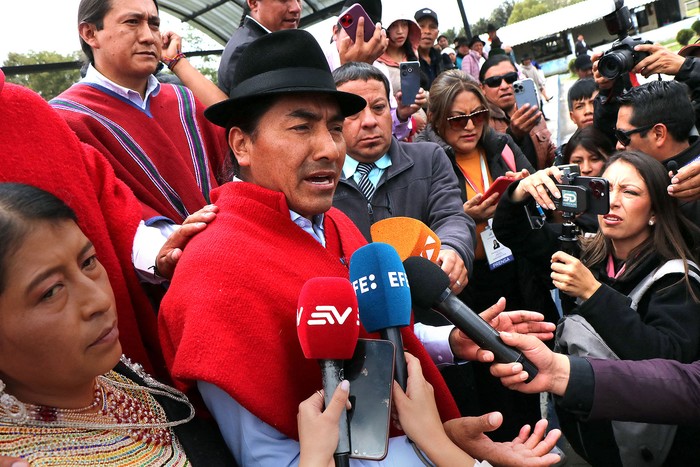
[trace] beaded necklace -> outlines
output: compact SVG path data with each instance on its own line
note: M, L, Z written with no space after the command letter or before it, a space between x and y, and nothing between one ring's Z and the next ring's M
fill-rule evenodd
M141 386L128 378L113 371L96 378L94 400L89 406L76 409L63 409L22 403L4 392L4 385L0 384L0 444L5 455L20 455L28 460L37 459L48 462L48 458L62 458L70 455L70 465L82 465L77 459L83 456L86 465L122 465L134 463L138 465L187 465L187 461L178 441L171 431L172 427L188 422L194 417L194 409L182 393L158 382L145 373L141 367L122 356L122 362L143 379L147 386ZM170 421L153 395L161 395L185 404L190 408L190 414L186 419Z

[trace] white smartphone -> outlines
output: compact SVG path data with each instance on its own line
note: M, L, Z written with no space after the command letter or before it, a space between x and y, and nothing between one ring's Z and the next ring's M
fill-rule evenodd
M513 83L513 86L516 103L518 108L521 108L525 103L530 104L530 106L539 108L539 101L534 82L531 78L525 78L527 79L518 80Z

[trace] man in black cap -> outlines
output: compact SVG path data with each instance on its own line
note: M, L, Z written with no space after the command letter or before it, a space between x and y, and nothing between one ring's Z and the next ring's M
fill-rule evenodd
M439 32L437 14L432 10L428 8L422 8L415 13L414 17L421 30L421 36L418 47L418 52L421 71L426 76L429 88L433 81L443 70L455 68L448 56L444 56L433 47Z
M231 93L233 76L238 62L243 51L251 42L267 33L285 29L294 29L298 28L301 15L301 0L247 0L247 6L250 12L244 19L243 23L234 33L226 45L220 61L218 73L218 85L222 91L228 95Z

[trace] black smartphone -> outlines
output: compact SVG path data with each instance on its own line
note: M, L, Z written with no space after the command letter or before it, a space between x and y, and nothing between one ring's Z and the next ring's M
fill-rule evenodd
M569 212L578 213L589 212L593 214L603 215L609 212L609 184L608 180L601 177L575 176L568 185L560 184L556 185L562 195L560 199L553 200L558 210Z
M401 94L402 92L401 103L406 106L415 103L415 98L420 88L420 63L417 61L412 61L408 62L401 62L399 66L400 73Z
M350 382L350 400L353 408L348 413L351 448L350 457L359 459L380 460L386 456L388 449L391 396L394 376L393 368L395 349L393 342L383 340L359 339L352 359L345 362L344 369L344 378Z

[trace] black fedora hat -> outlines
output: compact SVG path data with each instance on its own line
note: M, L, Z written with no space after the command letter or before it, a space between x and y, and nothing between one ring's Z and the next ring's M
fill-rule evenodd
M279 31L267 34L252 42L242 53L234 74L232 90L228 99L213 105L205 110L205 117L214 124L225 127L232 117L243 113L261 97L285 94L318 93L329 95L336 99L344 116L354 115L366 106L366 101L361 97L354 94L337 91L335 84L324 54L317 42L311 34L303 30L292 29Z

